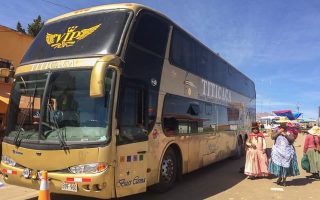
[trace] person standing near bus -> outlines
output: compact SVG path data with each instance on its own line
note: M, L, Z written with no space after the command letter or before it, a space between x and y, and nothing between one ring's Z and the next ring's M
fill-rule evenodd
M260 132L258 123L254 122L256 123L252 123L252 133L249 134L248 139L246 143L247 149L246 156L246 160L244 173L249 176L250 179L254 179L256 177L262 177L267 176L269 175L268 168L268 161L266 153L266 143L265 138L262 132Z
M272 148L271 155L271 159L269 165L269 172L274 175L278 177L276 184L286 186L286 178L289 176L296 176L300 174L299 172L296 153L293 144L296 138L296 134L288 132L287 122L283 122L272 134L272 138L275 142Z
M307 155L310 165L310 171L307 171L311 173L312 173L312 177L319 178L320 172L320 137L319 139L320 133L320 129L318 126L314 126L309 130L308 131L309 135L306 135L304 145L303 153Z

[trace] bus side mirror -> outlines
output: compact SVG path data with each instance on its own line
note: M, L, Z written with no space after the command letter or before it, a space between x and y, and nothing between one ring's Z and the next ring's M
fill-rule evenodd
M103 97L105 94L105 74L106 68L110 65L112 65L119 66L120 62L120 58L114 55L106 55L97 61L92 70L90 82L90 97L94 97L92 98L99 97Z
M8 78L10 75L10 70L7 68L0 68L0 77L4 78Z

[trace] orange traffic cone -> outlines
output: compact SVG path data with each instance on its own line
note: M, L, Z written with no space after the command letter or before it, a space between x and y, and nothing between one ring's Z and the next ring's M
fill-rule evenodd
M48 181L48 172L46 171L42 171L41 174L41 180L39 193L38 200L50 200L49 186Z

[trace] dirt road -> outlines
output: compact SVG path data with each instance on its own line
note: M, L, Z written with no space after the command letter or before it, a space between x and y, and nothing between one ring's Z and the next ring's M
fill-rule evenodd
M287 179L287 187L281 187L275 184L276 178L272 177L260 179L252 180L247 179L245 175L238 173L239 169L243 164L245 160L234 160L228 159L184 176L182 181L177 183L175 187L167 193L159 194L148 192L120 199L123 200L133 200L137 199L142 200L147 200L151 199L156 200L172 200L177 199L196 200L200 199L219 200L264 200L277 199L284 200L288 199L293 200L319 199L319 195L320 181L315 179L306 178L307 174L300 168L300 175L295 177L291 177ZM0 190L0 199L22 199L37 200L37 198L33 190L29 190L25 189L25 194L30 196L13 196L19 193L14 192L19 189L21 194L21 188L13 186L6 186ZM88 198L60 195L51 194L51 200L92 200L94 199ZM299 164L302 154L302 148L304 139L304 135L300 135L295 143L296 150L298 154L298 160ZM273 143L268 137L267 140L269 149ZM7 194L11 194L11 198L5 198ZM33 194L34 198L29 197Z

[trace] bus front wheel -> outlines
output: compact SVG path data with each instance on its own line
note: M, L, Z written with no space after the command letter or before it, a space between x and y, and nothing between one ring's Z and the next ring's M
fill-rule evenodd
M153 191L158 192L163 192L167 191L172 188L176 180L177 176L177 171L178 167L177 166L177 158L174 151L170 146L166 151L161 162L160 168L160 172L159 183L153 186L152 189Z

